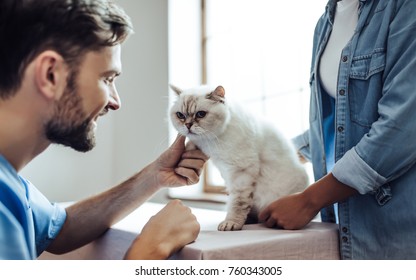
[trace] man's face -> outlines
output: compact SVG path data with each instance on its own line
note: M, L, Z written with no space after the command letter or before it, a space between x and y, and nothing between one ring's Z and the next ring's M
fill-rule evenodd
M112 47L107 47L99 52L93 52L87 53L82 63L78 66L79 72L72 71L69 75L66 88L60 99L56 102L53 115L49 121L45 124L45 131L47 139L53 143L60 144L71 147L78 151L85 152L91 150L95 145L95 136L96 122L99 116L103 115L110 110L117 110L120 106L120 100L114 82L115 78L121 73L120 45Z

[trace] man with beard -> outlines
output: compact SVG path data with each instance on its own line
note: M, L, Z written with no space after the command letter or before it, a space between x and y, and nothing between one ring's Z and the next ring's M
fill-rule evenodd
M199 150L185 151L183 137L178 137L171 147L157 159L125 182L105 192L64 209L59 205L51 203L27 180L17 173L52 143L61 144L83 152L91 150L95 144L95 130L97 118L112 110L117 110L121 104L114 82L121 71L121 45L132 31L130 19L121 8L106 0L1 0L0 5L0 55L2 59L0 65L0 259L35 259L45 250L54 253L64 253L80 247L97 238L111 226L135 209L162 187L188 185L196 182L207 157ZM196 238L199 232L199 225L189 208L177 201L172 201L148 222L125 255L126 259L161 259L166 258Z

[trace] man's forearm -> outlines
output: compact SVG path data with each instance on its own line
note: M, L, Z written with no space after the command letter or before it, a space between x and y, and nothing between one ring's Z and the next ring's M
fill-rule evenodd
M78 248L92 241L101 235L111 226L126 216L152 196L159 188L154 177L155 172L151 170L152 166L150 164L140 172L124 182L115 187L93 197L76 203L67 208L67 218L60 233L47 250L52 253L60 254L68 252Z

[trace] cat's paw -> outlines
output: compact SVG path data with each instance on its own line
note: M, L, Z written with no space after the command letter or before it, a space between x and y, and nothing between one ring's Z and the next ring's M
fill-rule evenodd
M218 230L221 231L234 231L241 230L244 224L244 222L238 222L230 220L226 220L222 222L218 225Z

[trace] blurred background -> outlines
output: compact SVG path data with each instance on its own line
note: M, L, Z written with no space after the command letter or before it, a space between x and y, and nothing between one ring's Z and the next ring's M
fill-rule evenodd
M242 0L114 0L123 7L133 20L135 32L122 46L123 73L116 82L122 103L120 111L112 112L98 121L96 149L87 153L79 153L62 146L51 146L20 173L31 181L52 201L73 201L82 199L107 189L121 182L151 162L169 146L176 134L169 125L167 113L173 97L169 90L169 83L185 88L201 84L224 85L227 96L238 100L257 115L271 119L287 137L291 138L307 129L309 100L309 72L313 32L316 22L325 9L326 0L307 1ZM210 187L221 186L222 180L210 164L200 183L194 186L161 191L153 197L151 201L164 202L171 198L181 198L203 207L222 207L223 196Z

